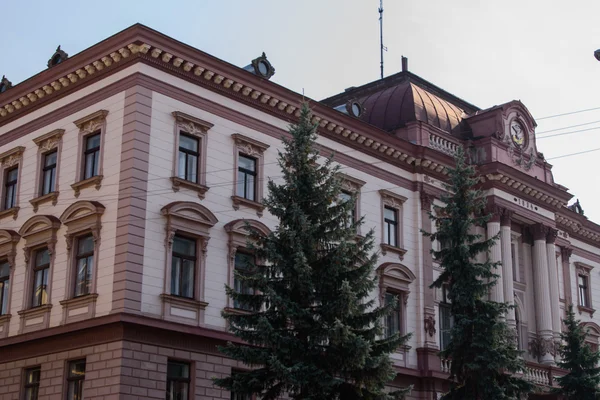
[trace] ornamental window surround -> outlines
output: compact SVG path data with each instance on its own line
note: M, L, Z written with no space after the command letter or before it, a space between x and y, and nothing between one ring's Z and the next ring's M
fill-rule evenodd
M11 306L12 285L15 267L16 247L20 237L17 232L10 230L0 230L0 338L6 337L8 333L8 327L11 316L10 312Z
M19 146L1 154L0 155L0 179L1 189L0 219L4 217L11 216L16 220L19 209L19 190L20 186L23 154L25 150L25 146Z
M199 198L204 199L206 191L210 189L206 185L207 151L208 132L214 125L201 119L189 115L178 111L171 113L175 119L174 146L174 154L171 181L173 190L178 192L181 187L197 192Z
M208 244L210 239L210 230L218 221L214 214L204 206L194 202L173 202L164 207L161 212L166 219L166 230L165 247L166 251L165 262L164 288L161 297L163 304L163 318L182 323L198 325L204 322L204 311L208 303L204 301L205 291L205 268ZM186 270L188 279L191 275L191 282L185 282Z
M578 307L579 313L586 312L592 317L595 311L593 307L591 293L591 272L593 268L592 266L579 262L575 262L577 279L577 289Z
M593 351L598 351L599 347L600 333L600 326L593 322L587 322L582 324L586 333L585 342Z
M348 201L351 196L355 196L355 205L349 217L353 223L359 220L361 216L361 210L360 206L361 200L361 189L365 184L366 182L353 177L342 173L338 173L337 175L341 182L341 190L340 199L343 201ZM359 225L357 228L357 234L360 235L361 228Z
M378 278L380 305L385 305L395 296L398 300L395 320L393 320L395 326L390 327L386 319L386 332L393 333L397 332L401 335L407 334L407 309L408 299L410 292L410 285L416 278L413 272L408 268L401 264L387 262L379 266L376 271Z
M443 351L448 345L450 341L451 335L451 330L454 324L454 320L451 311L451 303L448 295L449 289L447 284L443 284L441 290L441 296L439 304L439 312L440 350Z
M62 129L57 129L32 140L38 147L37 161L38 171L36 178L35 188L37 188L36 197L30 201L33 207L34 212L37 212L40 204L51 202L55 207L59 194L59 174L60 156L62 148L62 138L65 131Z
M19 333L24 333L49 328L50 314L52 306L52 279L54 267L55 251L57 240L57 233L61 225L60 219L50 215L36 215L25 222L18 233L25 242L23 249L26 269L23 301L21 305L21 309L18 313L20 317L20 324ZM40 296L36 295L37 286L35 281L40 278ZM44 274L46 279L44 284Z
M78 141L78 167L76 173L76 181L70 186L73 188L75 197L78 197L82 189L93 186L99 191L103 177L104 144L105 140L108 110L101 110L73 122L79 128Z
M383 189L379 191L381 199L381 210L382 232L381 251L384 256L389 252L398 255L399 259L402 260L406 252L403 241L403 205L407 198L396 193Z
M258 217L263 215L264 206L262 204L263 195L264 167L264 152L271 146L251 138L237 133L231 135L234 141L234 162L233 191L232 200L234 209L238 211L241 205L256 210Z
M251 244L254 240L249 233L253 232L261 236L266 236L271 232L269 228L259 221L247 219L238 219L228 223L224 227L229 236L228 279L228 285L232 288L244 290L249 294L252 289L245 287L235 278L235 270L243 272L244 267L247 266L249 261L256 263L254 256L254 251L250 248ZM228 295L226 310L235 312L243 309L238 304L234 304L233 300Z
M99 202L79 200L68 207L60 217L61 222L66 226L67 230L65 235L67 251L67 275L65 297L60 303L62 307L63 315L62 324L95 317L97 293L97 278L99 266L99 259L101 240L101 218L106 208Z

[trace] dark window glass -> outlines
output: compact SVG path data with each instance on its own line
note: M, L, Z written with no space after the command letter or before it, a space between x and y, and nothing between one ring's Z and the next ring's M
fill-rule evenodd
M198 182L198 170L199 148L199 139L180 133L179 144L178 174L179 178L187 180L196 183Z
M67 400L83 400L84 396L83 389L85 377L86 364L86 360L79 360L75 361L70 361L68 368L69 368L67 378Z
M84 175L83 179L87 179L99 175L100 145L101 137L100 133L97 133L86 137L85 141L84 162Z
M230 397L231 400L252 400L252 395L246 394L236 393L233 391L232 390ZM233 373L232 371L232 376L236 374L235 370Z
M521 328L522 328L520 320L519 314L515 309L516 335L516 346L518 350L522 350L521 347Z
M579 295L580 306L585 307L589 307L588 296L588 281L587 277L583 275L579 275L578 277Z
M516 247L515 243L511 243L511 256L513 275L513 280L515 281L519 281L518 270L517 260Z
M240 154L238 160L238 173L236 195L254 201L256 198L256 178L257 174L256 167L256 159Z
M55 191L56 179L57 157L57 151L53 151L44 155L44 163L42 171L42 190L41 195L45 195Z
M386 336L389 337L397 333L401 334L402 332L401 326L402 322L402 313L400 296L390 293L385 293L385 301L386 305L391 304L397 299L396 305L390 314L386 318L385 328L386 332Z
M90 294L94 264L94 240L92 235L88 236L83 236L77 240L76 270L75 285L75 297Z
M192 298L194 297L194 289L196 262L196 241L191 239L186 238L176 235L173 241L171 279L171 294L177 296Z
M451 331L454 322L451 311L451 307L450 302L448 296L448 289L445 284L442 288L442 300L439 305L440 331L440 350L444 350L448 345L450 341L451 337Z
M395 209L386 206L384 209L384 243L393 246L398 247L398 211Z
M247 276L251 273L251 269L254 265L254 256L250 254L237 251L235 257L235 271L239 274L243 276ZM234 276L234 288L236 292L244 294L254 294L254 290L247 281L242 280L236 276ZM234 308L245 309L249 309L248 305L241 304L237 299L234 303Z
M38 398L39 387L40 379L40 367L36 367L34 368L30 368L25 370L24 393L24 400L37 400Z
M347 217L345 221L346 226L350 226L356 219L356 206L348 211L348 213ZM342 191L338 196L340 203L344 203L352 200L352 195L349 193L344 191Z
M48 300L48 294L47 290L48 286L48 278L50 263L50 257L48 249L47 248L36 251L33 269L32 303L32 307L35 307L47 304Z
M4 210L16 207L16 202L18 175L18 167L14 167L6 171L5 179L5 183Z
M0 262L0 315L5 315L8 311L8 295L10 284L10 267L7 261L5 260Z
M190 373L190 365L182 362L168 361L167 372L167 383L166 400L187 400L189 397Z

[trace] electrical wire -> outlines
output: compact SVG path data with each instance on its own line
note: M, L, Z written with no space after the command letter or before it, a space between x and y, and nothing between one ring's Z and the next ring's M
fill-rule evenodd
M586 112L597 110L600 110L600 107L596 107L594 108L584 109L570 112L552 115L538 118L536 118L537 121L542 120L554 118L564 116L576 114Z

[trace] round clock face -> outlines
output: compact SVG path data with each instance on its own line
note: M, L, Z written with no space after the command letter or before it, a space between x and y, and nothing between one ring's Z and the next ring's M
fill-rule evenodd
M524 145L525 141L525 130L521 124L521 123L514 119L511 123L510 128L510 132L512 140L517 146L521 147Z

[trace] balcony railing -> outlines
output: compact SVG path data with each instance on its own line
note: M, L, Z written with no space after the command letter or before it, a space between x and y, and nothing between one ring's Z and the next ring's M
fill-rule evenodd
M451 156L454 156L459 146L460 146L459 142L453 139L432 133L429 133L429 147Z

